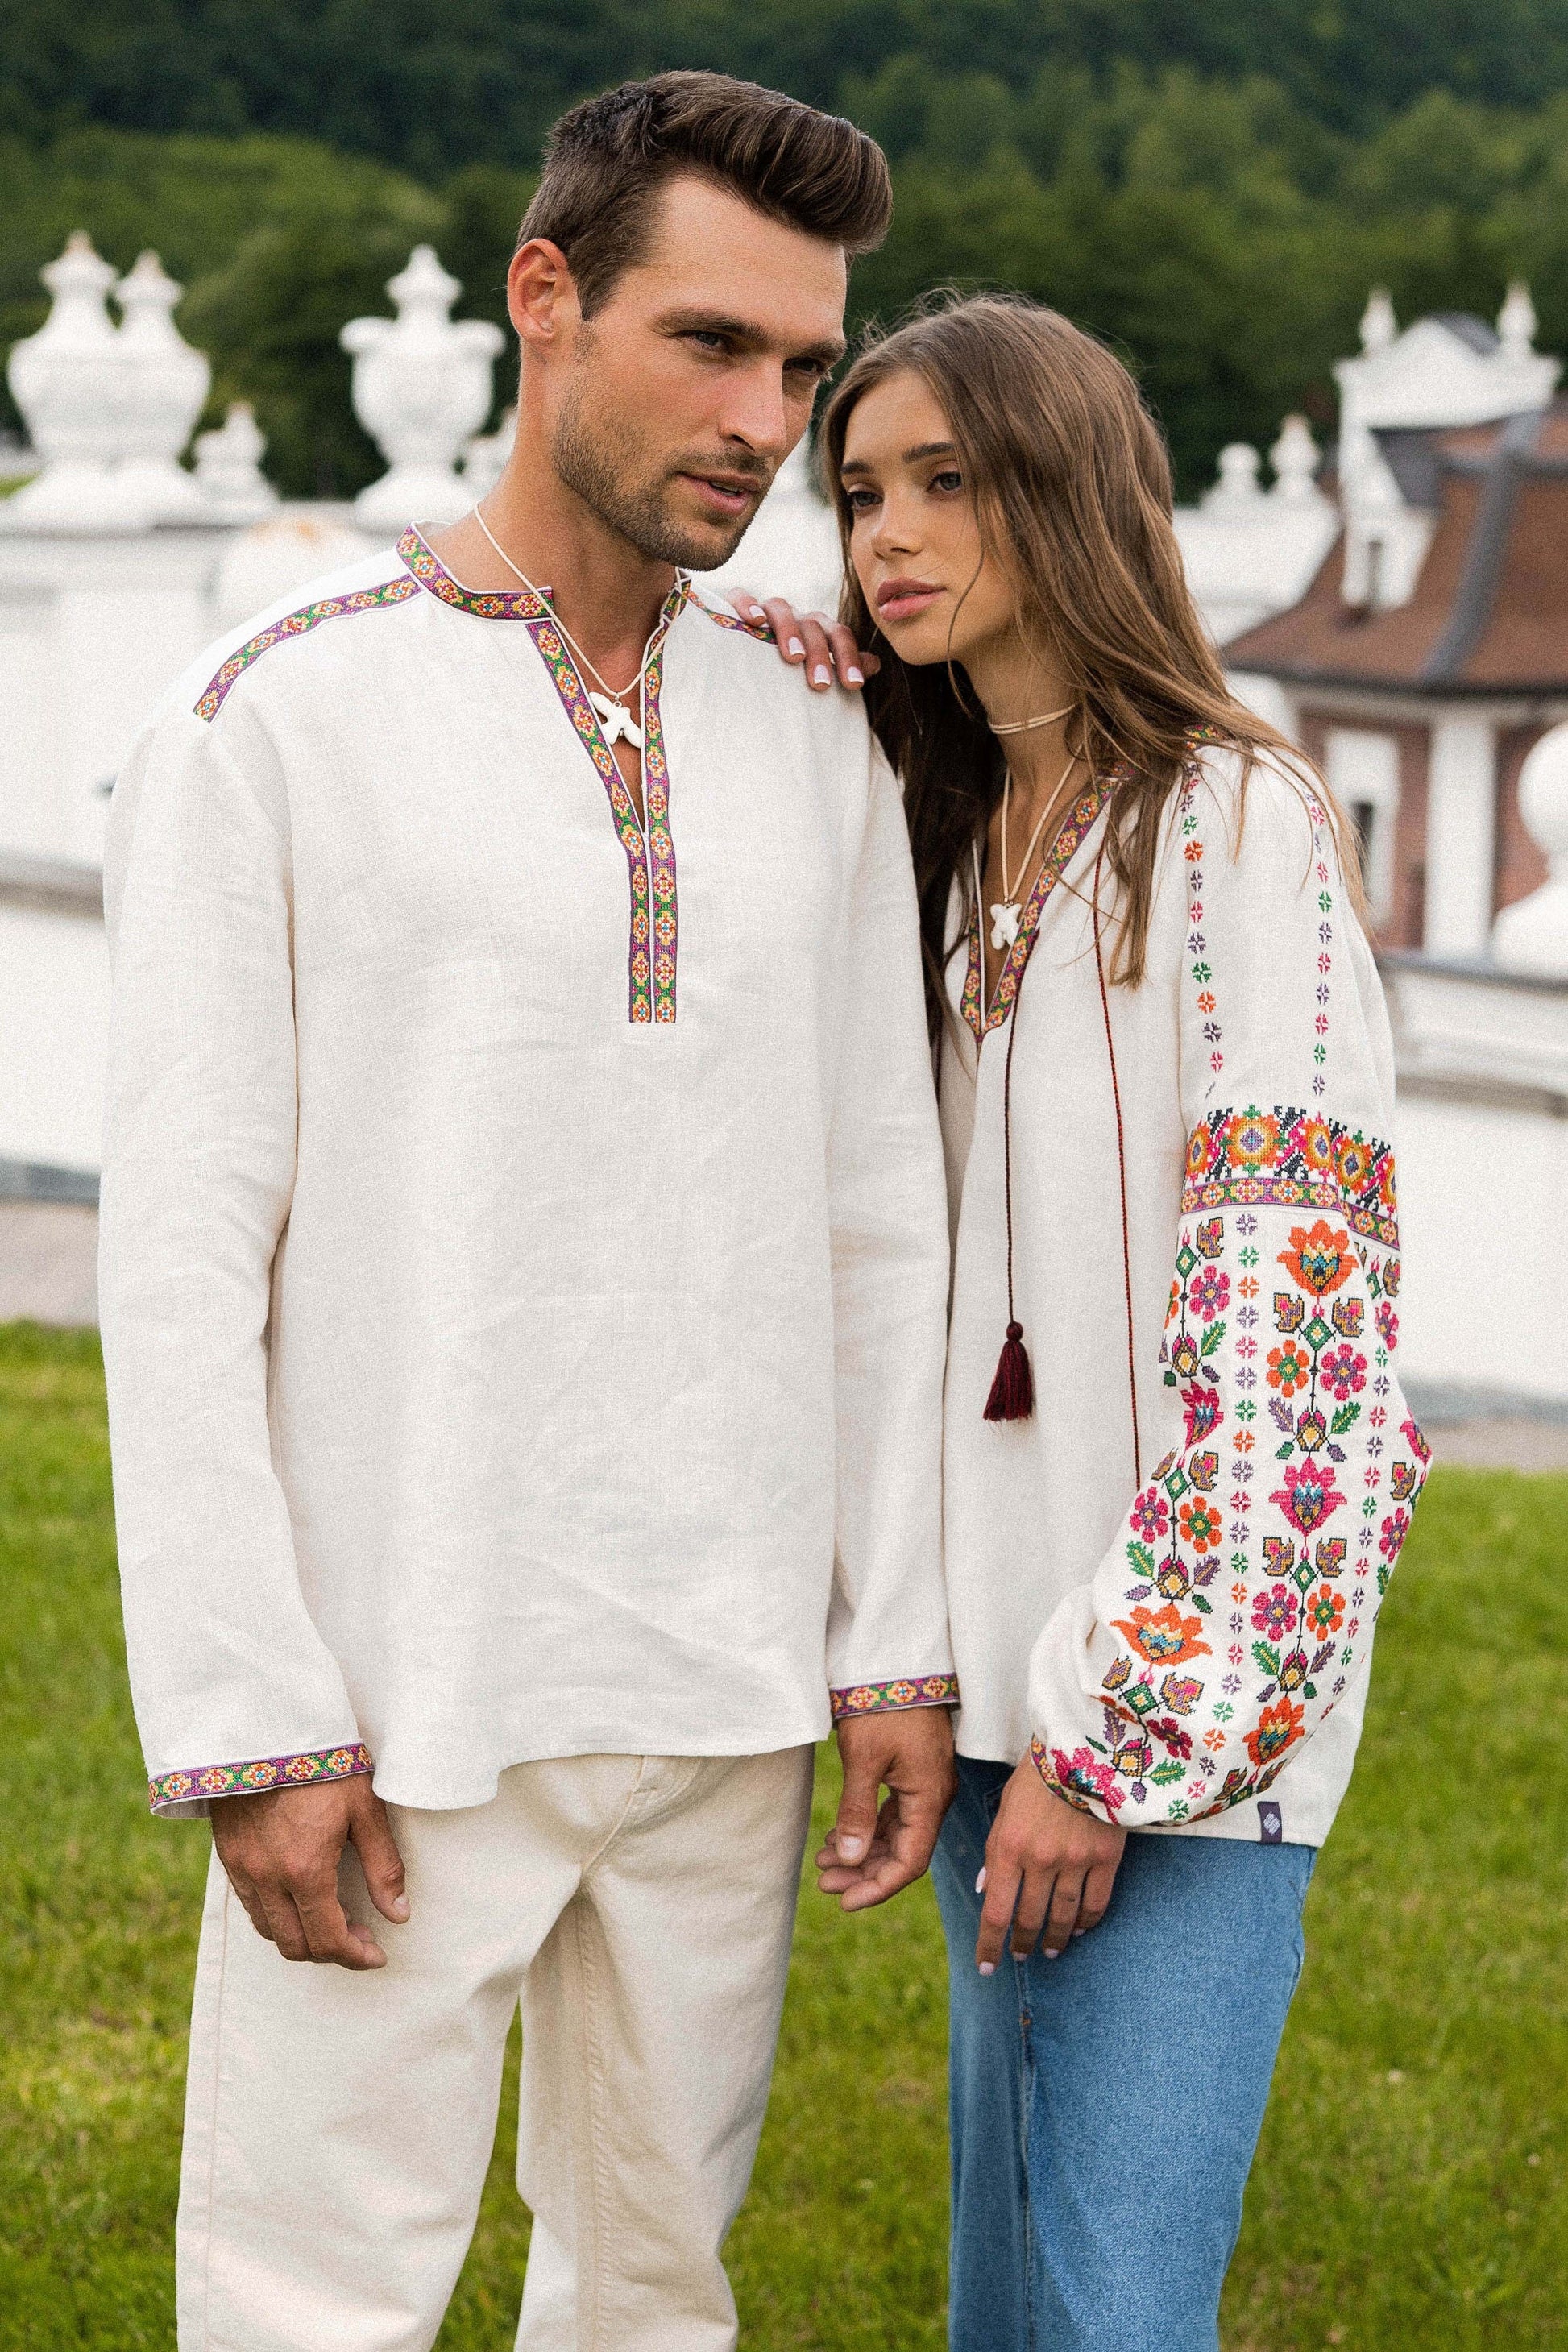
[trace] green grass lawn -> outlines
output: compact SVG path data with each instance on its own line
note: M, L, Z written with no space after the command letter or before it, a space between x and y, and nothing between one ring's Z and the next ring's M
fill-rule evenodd
M1309 1964L1289 2030L1226 2304L1226 2351L1539 2352L1568 2343L1568 1967L1563 1952L1568 1873L1568 1583L1562 1573L1568 1479L1437 1470L1390 1596L1362 1765L1310 1895ZM0 1329L0 2352L173 2352L171 2259L184 2021L206 1832L147 1817L120 1651L100 1380L93 1340ZM731 2244L747 2352L921 2352L944 2341L943 1969L934 1905L924 1885L886 1912L847 1922L813 1894L804 1898L774 2101L752 2197ZM472 2252L439 2352L510 2352L527 2229L510 2186L508 2113ZM1162 2161L1156 2118L1141 2137L1150 2164Z

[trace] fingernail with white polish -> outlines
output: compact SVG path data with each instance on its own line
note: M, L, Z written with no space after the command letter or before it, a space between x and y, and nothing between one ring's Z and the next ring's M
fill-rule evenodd
M978 1894L984 1892L986 1885L987 1873L986 1868L983 1865L976 1877L974 1890Z
M786 649L789 655L795 656L804 656L805 651L804 642L797 637L791 637L788 641Z
M1055 1960L1060 1957L1060 1950L1044 1947L1044 1957L1048 1960Z
M982 1962L979 1965L979 1973L982 1978L989 1978L994 1975L994 1963Z
M826 666L818 665L812 672L813 683L821 686L830 684L831 673Z
M855 667L849 667L846 672L847 682L857 685L863 684L863 675L860 669Z

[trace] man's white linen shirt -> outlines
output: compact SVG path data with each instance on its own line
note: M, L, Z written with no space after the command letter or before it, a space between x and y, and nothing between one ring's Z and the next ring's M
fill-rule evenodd
M187 1812L226 1792L374 1770L384 1798L428 1808L483 1802L513 1762L584 1752L754 1753L816 1739L837 1714L953 1698L940 1551L940 1420L947 1270L943 1181L923 1016L912 877L897 787L849 697L814 695L728 612L673 591L645 688L647 821L639 821L546 610L530 596L466 591L413 532L214 648L165 699L116 786L105 875L114 990L102 1213L101 1305L132 1679L155 1808Z

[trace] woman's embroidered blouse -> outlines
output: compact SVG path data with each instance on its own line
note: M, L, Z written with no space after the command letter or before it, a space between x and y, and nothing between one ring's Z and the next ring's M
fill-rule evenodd
M839 1713L952 1701L940 1555L940 1413L947 1248L907 843L896 788L848 698L812 696L733 617L675 591L647 678L643 813L626 791L547 611L529 594L471 594L414 534L213 653L167 701L116 788L106 880L115 991L102 1223L102 1312L132 1676L156 1806L190 1811L215 1795L367 1770L389 1800L436 1808L482 1802L512 1762L582 1751L752 1752L816 1739Z
M1318 1843L1326 1833L1354 1760L1379 1601L1405 1537L1428 1458L1395 1374L1399 1278L1390 1042L1376 969L1343 887L1327 817L1292 782L1262 769L1242 793L1235 753L1199 753L1163 840L1143 984L1109 992L1124 1129L1137 1446L1135 1453L1114 1097L1096 971L1089 905L1107 787L1079 803L1063 857L1047 864L989 1008L973 929L949 967L954 1017L941 1059L955 1256L944 1455L947 1559L963 1752L1013 1761L1029 1751L1049 1786L1121 1826ZM1001 1090L1008 1018L1017 1023L1012 1089L1015 1286L1037 1395L1032 1421L994 1424L981 1417L1007 1310Z

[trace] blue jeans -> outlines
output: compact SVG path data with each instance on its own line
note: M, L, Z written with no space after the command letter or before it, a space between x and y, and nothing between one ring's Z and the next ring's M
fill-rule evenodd
M1218 2352L1217 2311L1280 2037L1303 1958L1301 1912L1316 1852L1305 1846L1142 1833L1130 1836L1105 1920L1056 1958L1003 1959L992 1979L980 1979L973 1956L982 1902L973 1886L1010 1767L960 1758L958 1794L943 1827L932 1870L949 1948L952 2189L950 2305L951 2352Z

